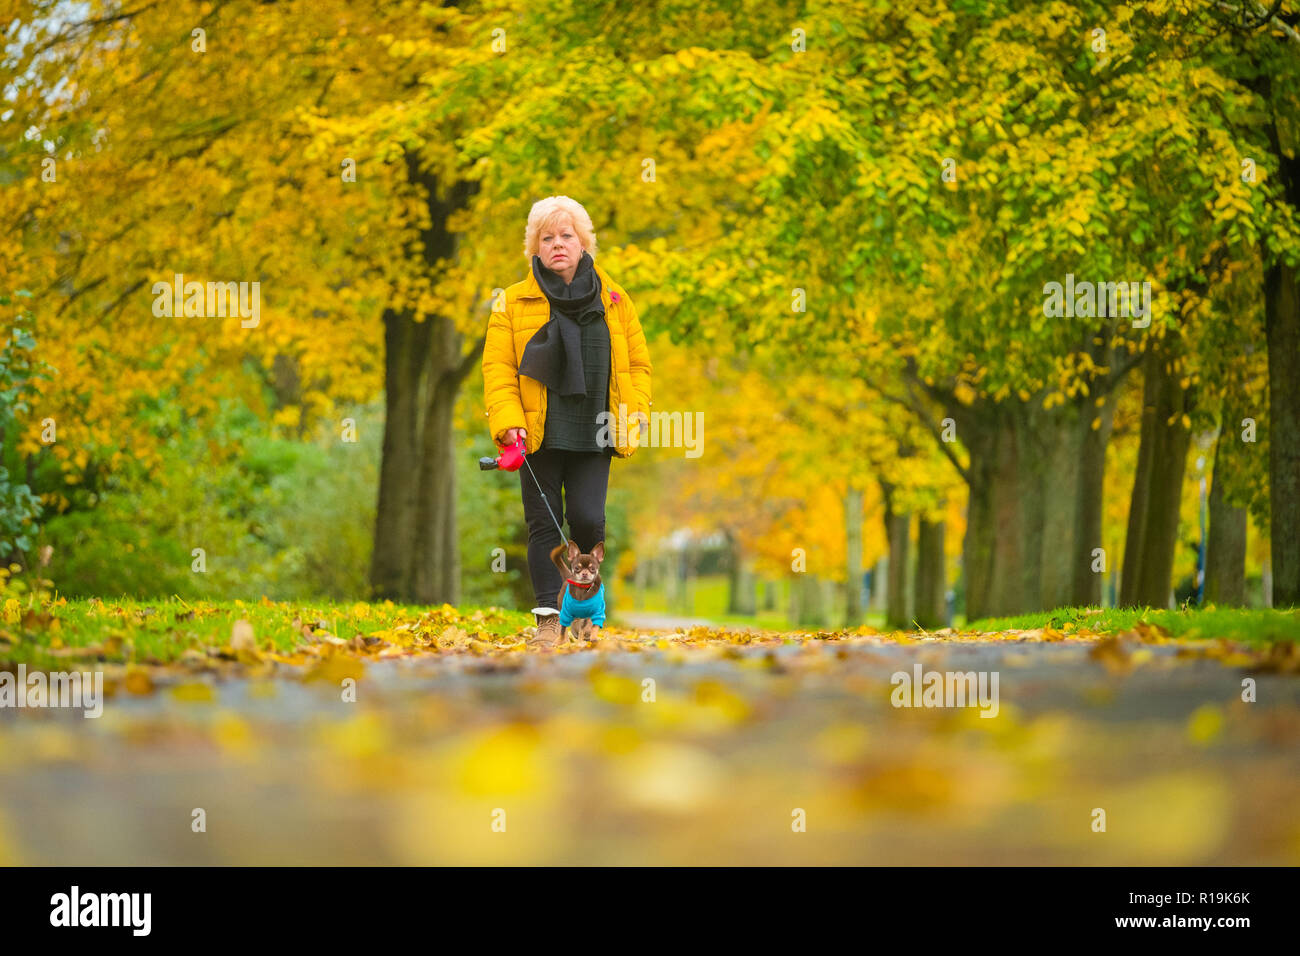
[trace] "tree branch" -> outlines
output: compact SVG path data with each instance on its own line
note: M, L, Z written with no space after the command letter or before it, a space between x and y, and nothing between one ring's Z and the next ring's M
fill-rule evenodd
M1248 8L1245 2L1240 5L1236 5L1218 0L1213 4L1220 9L1233 14L1242 14L1241 25L1243 29L1254 29L1266 23L1280 30L1294 43L1300 44L1300 32L1276 16L1281 6L1281 0L1277 0L1270 10L1257 3L1250 3L1256 20L1248 24L1244 15Z
M935 439L941 451L964 481L970 482L968 469L963 465L949 446L950 443L943 440L942 433L919 399L912 390L910 383L905 383L909 396L908 400L882 391L878 393L882 400L902 406L913 414L927 429Z

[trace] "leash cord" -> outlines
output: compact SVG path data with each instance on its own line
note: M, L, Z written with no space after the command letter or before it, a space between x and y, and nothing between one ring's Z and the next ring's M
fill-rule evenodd
M533 477L543 501L555 524L560 534L562 542L567 543L567 539L558 520L555 515L543 490L538 479L533 471L526 455L522 459Z

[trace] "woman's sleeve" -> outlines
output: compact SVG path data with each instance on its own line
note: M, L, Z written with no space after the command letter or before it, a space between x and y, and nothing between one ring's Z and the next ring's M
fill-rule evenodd
M652 366L643 330L631 296L625 294L629 315L627 326L627 336L630 372L633 388L637 394L638 406L636 410L645 414L648 422L649 411L652 401L652 388L651 384Z
M519 386L512 325L507 311L494 311L490 315L486 334L482 364L485 402L490 434L499 446L503 440L503 433L510 428L526 426Z

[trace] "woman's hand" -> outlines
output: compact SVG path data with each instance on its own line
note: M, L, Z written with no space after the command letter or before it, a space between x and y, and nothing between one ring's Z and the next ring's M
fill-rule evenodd
M505 434L506 439L505 443L505 447L513 446L517 441L520 436L526 438L527 434L526 428L516 427L508 429Z

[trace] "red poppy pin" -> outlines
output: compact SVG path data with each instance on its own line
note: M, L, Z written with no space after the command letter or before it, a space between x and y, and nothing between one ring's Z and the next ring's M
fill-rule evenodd
M617 304L620 300L620 295L615 291L611 290L610 297L611 295L611 302Z

